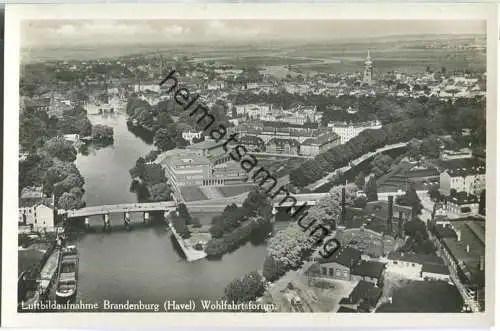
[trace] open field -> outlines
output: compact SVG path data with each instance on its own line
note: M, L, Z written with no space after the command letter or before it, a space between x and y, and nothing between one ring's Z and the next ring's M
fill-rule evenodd
M188 187L182 187L181 189L182 197L187 201L207 200L208 199L199 187L194 186L190 186Z
M229 186L222 186L217 188L223 197L229 197L238 195L247 192L251 191L255 186L256 185L233 185Z

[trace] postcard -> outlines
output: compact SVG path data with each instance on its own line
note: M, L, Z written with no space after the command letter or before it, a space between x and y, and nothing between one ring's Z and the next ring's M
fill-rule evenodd
M67 5L6 5L4 188L2 297L2 320L7 327L175 326L240 326L479 327L492 325L494 313L495 223L496 97L498 28L495 4L442 5L410 4L375 6L364 4L246 4L127 5L123 4Z

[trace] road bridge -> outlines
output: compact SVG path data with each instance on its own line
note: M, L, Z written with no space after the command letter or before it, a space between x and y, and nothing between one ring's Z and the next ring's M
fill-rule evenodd
M176 208L177 204L175 201L162 201L164 202L141 203L130 203L109 205L91 206L79 209L73 210L58 210L58 214L62 215L66 215L67 218L73 218L86 217L100 215L104 215L112 213L121 213L140 212L163 211L171 210Z

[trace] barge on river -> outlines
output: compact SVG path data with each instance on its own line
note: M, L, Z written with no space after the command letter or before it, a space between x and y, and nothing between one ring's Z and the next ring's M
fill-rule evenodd
M72 302L76 297L78 286L78 269L79 261L77 252L75 246L68 246L62 250L62 255L60 261L58 273L58 279L56 285L56 301L61 303Z

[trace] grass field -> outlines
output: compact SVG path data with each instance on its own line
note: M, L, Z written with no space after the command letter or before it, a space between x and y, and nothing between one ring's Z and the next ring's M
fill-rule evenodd
M206 200L208 199L199 187L192 186L190 187L182 187L181 190L182 195L185 200L188 201Z
M238 195L247 192L251 191L255 186L256 185L230 185L232 186L228 186L218 187L219 192L225 197L229 197Z

